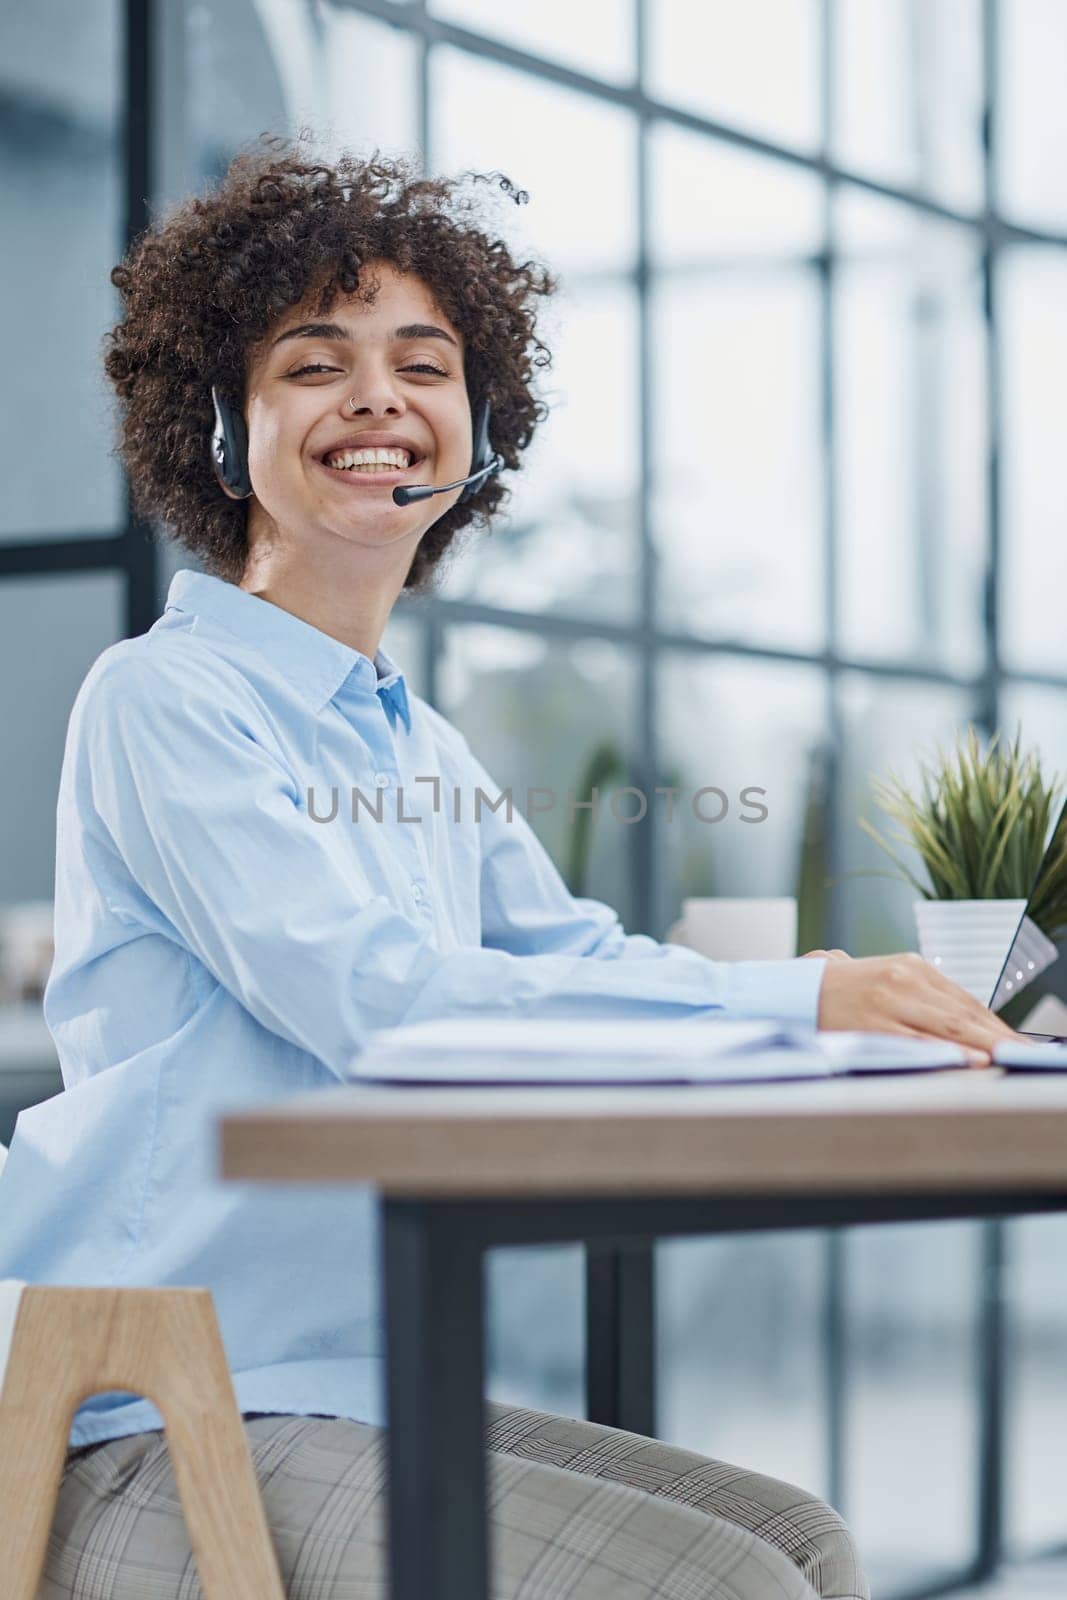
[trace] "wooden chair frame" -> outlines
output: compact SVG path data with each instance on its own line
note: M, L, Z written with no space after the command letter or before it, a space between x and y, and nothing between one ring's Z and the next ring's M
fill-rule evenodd
M0 1570L5 1600L36 1600L65 1463L72 1417L84 1398L114 1389L142 1395L159 1408L201 1585L208 1600L286 1600L210 1292L203 1288L75 1288L28 1285L22 1291L0 1397Z

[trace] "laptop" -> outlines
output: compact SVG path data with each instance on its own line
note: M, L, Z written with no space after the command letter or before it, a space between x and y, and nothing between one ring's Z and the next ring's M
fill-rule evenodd
M993 1058L1001 1065L1067 1068L1067 896L1060 903L1050 899L1043 881L1047 864L1067 851L1067 802L1063 805L988 1004L1022 1037L1024 1043L1012 1042L997 1047Z

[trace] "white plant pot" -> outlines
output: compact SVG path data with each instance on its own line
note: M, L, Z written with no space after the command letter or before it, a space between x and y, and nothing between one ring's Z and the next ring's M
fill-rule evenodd
M914 904L920 953L946 976L964 988L984 1005L989 1004L1027 903L1024 898L1015 899L940 901L917 900Z

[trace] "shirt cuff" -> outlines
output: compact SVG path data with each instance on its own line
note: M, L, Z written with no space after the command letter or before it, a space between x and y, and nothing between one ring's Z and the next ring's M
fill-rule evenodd
M780 961L745 961L724 964L727 977L724 1011L727 1016L746 1019L772 1018L816 1027L820 989L826 964L826 957L811 957Z

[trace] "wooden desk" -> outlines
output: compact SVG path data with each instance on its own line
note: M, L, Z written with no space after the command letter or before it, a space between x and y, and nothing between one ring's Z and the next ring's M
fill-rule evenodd
M438 1089L343 1086L220 1120L221 1175L238 1180L371 1183L381 1192L389 1418L392 1600L483 1600L487 1593L483 1386L483 1257L494 1245L585 1241L590 1254L589 1361L610 1401L600 1419L631 1427L652 1384L650 1243L660 1237L739 1230L1005 1215L1067 1209L1067 1079L973 1071L749 1087Z

